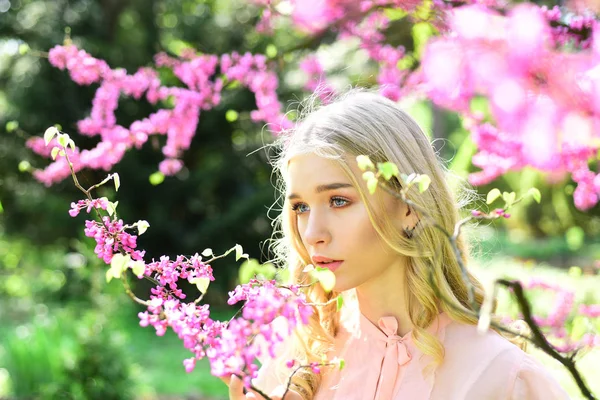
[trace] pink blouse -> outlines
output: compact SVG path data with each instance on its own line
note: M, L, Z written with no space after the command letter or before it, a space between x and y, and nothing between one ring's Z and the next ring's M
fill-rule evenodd
M328 356L329 360L337 356L345 360L345 366L341 371L337 369L323 369L323 380L313 400L334 400L363 399L386 400L466 399L471 400L522 399L569 399L567 395L545 368L529 355L492 330L482 335L477 332L477 327L454 322L443 312L427 330L439 338L445 349L444 362L432 373L423 372L431 359L419 351L413 342L410 332L402 337L397 335L397 320L393 317L383 317L378 322L379 328L361 314L357 324L349 328L347 324L336 337L334 350ZM291 371L285 367L275 367L274 361L266 361L253 384L269 394L278 386L285 385Z

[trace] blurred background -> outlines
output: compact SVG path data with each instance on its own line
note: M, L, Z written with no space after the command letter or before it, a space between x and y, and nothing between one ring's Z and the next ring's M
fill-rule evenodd
M84 148L93 146L95 140L75 135L77 121L88 116L95 87L76 86L65 72L51 67L46 58L48 49L63 42L67 26L73 41L90 54L133 73L141 66L151 66L154 55L162 50L174 56L190 46L210 55L237 52L268 53L283 59L278 92L288 111L305 94L302 89L305 78L296 66L304 50L319 49L333 82L340 87L350 84L375 85L368 60L352 47L323 36L318 43L303 43L292 31L271 37L255 32L261 10L242 0L0 0L0 398L38 399L225 399L227 387L209 373L208 365L202 362L192 374L186 374L181 361L189 355L176 335L156 336L151 328L140 328L136 314L141 310L125 295L119 280L106 284L104 264L93 254L93 244L83 234L83 219L68 216L69 204L82 198L70 180L47 188L25 171L24 161L40 169L48 163L25 147L25 141L57 123ZM129 152L113 172L120 174L119 212L127 221L148 220L152 227L139 239L139 247L147 250L147 258L197 253L210 246L217 254L239 242L250 256L266 262L270 257L268 243L276 198L268 151L261 148L272 139L267 131L250 120L249 112L256 108L252 92L242 88L226 91L219 107L203 113L191 147L184 155L185 168L177 175L160 182L150 179L162 157L157 136L138 151ZM600 251L600 207L583 213L573 207L573 183L565 178L546 177L531 169L503 176L489 186L477 188L483 195L492 188L522 193L534 185L542 191L542 204L527 200L512 211L512 218L471 229L474 246L473 268L485 281L501 275L524 280L534 276L557 282L576 292L578 302L600 303L597 292ZM475 170L470 159L476 150L458 118L423 101L411 101L404 104L433 139L442 159L461 178ZM238 264L227 258L213 265L217 279L206 296L215 314L227 318L234 311L226 306L227 292L236 285ZM121 99L117 116L124 126L154 111L154 107L142 100ZM591 385L600 393L597 351L584 355L580 364ZM579 392L563 370L540 355L576 399ZM409 47L419 45L420 38L400 28L393 39ZM79 177L85 187L101 181L106 175L103 171L85 171ZM545 293L531 299L541 314L554 300ZM133 289L142 296L150 287L138 281ZM510 296L502 296L500 308L511 310ZM163 81L177 81L168 71L161 71ZM115 196L111 188L99 190L100 196Z

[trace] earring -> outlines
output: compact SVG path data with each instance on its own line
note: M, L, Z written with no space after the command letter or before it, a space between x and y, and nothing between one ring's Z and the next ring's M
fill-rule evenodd
M405 237L409 239L413 238L414 232L420 222L420 220L418 220L416 224L411 228L405 228L403 229Z

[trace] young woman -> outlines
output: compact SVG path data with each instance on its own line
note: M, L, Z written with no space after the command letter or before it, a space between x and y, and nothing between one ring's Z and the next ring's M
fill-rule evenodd
M459 219L459 206L449 187L446 175L427 138L415 122L392 101L372 93L353 91L334 102L310 113L293 132L282 138L282 153L277 164L284 186L285 203L280 219L283 234L275 249L290 271L294 283L307 284L312 280L304 268L310 264L331 269L337 278L334 290L326 294L319 284L308 288L309 298L316 303L324 303L342 293L346 300L341 311L337 312L335 303L317 308L311 322L279 349L279 359L265 361L254 385L275 398L281 398L292 370L284 362L294 359L304 363L337 357L346 360L344 369L324 368L318 373L306 368L295 374L284 400L375 399L379 400L422 399L563 399L568 397L544 368L510 341L494 331L481 335L476 330L477 321L469 312L468 290L452 248L446 237L415 210L393 195L379 189L371 196L356 162L356 155L367 155L375 162L392 161L404 173L426 174L432 179L429 189L423 193L411 190L408 197L450 233ZM230 399L262 398L256 393L243 394L240 379L230 381ZM475 301L481 305L484 291L476 278L469 274L469 282L475 289ZM429 282L432 268L438 292L454 303L453 308L438 297ZM458 244L464 255L467 249L461 238Z

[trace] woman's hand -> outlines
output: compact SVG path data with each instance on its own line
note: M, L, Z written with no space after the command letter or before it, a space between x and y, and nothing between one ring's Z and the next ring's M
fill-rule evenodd
M236 375L232 375L230 380L223 378L222 379L229 387L229 400L244 400L248 399L259 400L265 400L265 398L256 392L251 390L244 394L243 389L243 382ZM288 390L283 399L283 395L286 390L286 386L282 385L276 388L268 395L271 400L303 400L301 396L296 392L292 390Z

